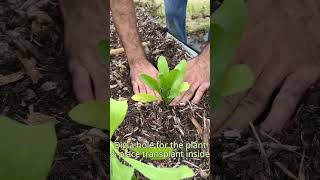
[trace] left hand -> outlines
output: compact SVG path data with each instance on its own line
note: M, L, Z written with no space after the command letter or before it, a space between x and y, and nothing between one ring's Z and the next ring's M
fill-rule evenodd
M190 86L189 90L183 93L172 101L170 105L177 105L182 103L184 104L188 102L188 101L192 99L191 103L196 104L200 101L202 97L205 92L210 86L210 60L207 56L199 56L189 61L187 66L187 70L186 74L185 79L190 85Z

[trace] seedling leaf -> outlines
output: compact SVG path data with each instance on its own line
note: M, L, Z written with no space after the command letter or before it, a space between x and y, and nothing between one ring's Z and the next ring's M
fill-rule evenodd
M110 137L112 137L112 136L117 128L118 128L125 118L128 108L128 106L127 101L117 101L111 98L110 99Z
M220 89L220 94L224 97L239 93L244 91L252 87L254 79L252 78L254 77L250 68L246 65L243 64L241 65L234 66L228 69L225 74L221 80L219 84Z
M17 122L10 119L6 117L0 116L0 141L1 145L0 158L0 180L42 180L46 179L49 172L51 168L57 142L54 125L53 123L47 123L42 125L34 126L28 126Z
M194 175L194 173L189 167L185 166L181 166L177 168L157 168L151 165L148 165L134 159L129 158L125 157L124 160L128 162L129 164L140 172L146 177L153 180L161 180L166 179L175 180L179 180L193 177Z
M164 56L160 56L158 59L158 66L159 74L167 75L165 74L169 73L169 69L168 64L165 57Z
M110 123L108 122L107 111L108 105L106 101L89 101L91 102L86 102L78 105L72 109L69 113L69 115L73 120L77 122L85 125L99 128L109 130L109 127Z
M183 82L180 87L179 93L180 92L181 93L186 91L190 88L190 84L186 82Z
M157 80L156 80L153 78L145 74L142 74L141 77L142 81L152 89L158 91L159 91L159 86Z
M144 93L139 93L141 94L136 94L133 96L132 97L133 100L138 102L145 103L153 102L158 100L160 99L156 96L150 94Z
M159 148L152 147L148 148L133 148L129 149L131 150L139 154L140 155L144 155L142 156L150 159L153 160L162 160L166 159L170 157L174 149L169 147L167 148Z
M179 64L172 70L169 69L167 61L164 56L160 56L158 59L158 70L159 68L158 80L156 80L149 76L145 74L141 76L142 81L148 86L159 93L162 99L165 103L169 103L172 99L176 97L181 93L187 90L190 87L185 83L183 82L185 73L187 68L187 64L186 60L181 60Z
M99 45L98 43L100 53L103 59L103 63L109 63L110 58L109 55L109 42L107 40L103 40L99 42Z
M133 176L134 172L134 168L127 166L123 164L119 161L117 157L110 157L111 163L111 179L114 180L131 180Z

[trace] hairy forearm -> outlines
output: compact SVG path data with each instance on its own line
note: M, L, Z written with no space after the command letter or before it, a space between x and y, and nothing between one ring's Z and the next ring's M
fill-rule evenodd
M309 21L313 20L313 17L319 17L320 13L320 1L316 0L248 0L247 3L248 4L249 16L250 19L256 21L260 21L271 16L277 16L277 18L290 20L295 21Z
M104 24L109 20L105 18L107 18L109 9L110 9L109 0L94 0L90 1L86 0L59 0L61 9L65 19L63 20L68 21L64 23L68 23L69 19L79 18L77 19L82 19L90 21L94 18L95 22L99 22L103 24ZM96 15L99 14L99 16Z
M137 23L134 6L133 0L111 0L111 4L112 16L117 29L118 34L126 51L127 57L128 57L129 65L132 65L141 61L145 59L144 51L140 41L139 36L137 29Z
M202 69L206 69L209 68L210 70L210 44L208 44L199 56L198 58L199 60L199 65Z

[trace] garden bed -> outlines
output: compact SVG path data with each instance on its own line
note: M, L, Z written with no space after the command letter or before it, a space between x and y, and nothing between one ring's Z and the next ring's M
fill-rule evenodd
M57 0L49 1L44 0L32 1L12 0L14 1L0 1L0 75L7 77L12 74L21 75L23 76L13 76L10 83L0 85L0 114L4 115L23 123L40 123L27 121L29 115L32 114L42 119L50 119L56 121L56 130L58 141L56 153L51 171L47 179L62 180L96 180L98 176L103 177L104 172L109 166L106 140L98 140L91 144L86 143L88 138L92 140L99 130L83 126L73 122L68 118L68 113L77 103L73 94L71 77L68 72L67 65L67 60L63 48L63 25L59 8L59 4ZM30 68L26 69L22 62L27 62Z
M209 136L209 96L205 95L200 104L196 106L188 104L182 106L172 107L166 105L162 103L158 104L141 104L133 101L131 98L134 94L131 86L128 63L125 54L116 55L111 57L110 76L111 97L115 99L127 99L129 105L127 117L124 122L114 135L113 140L122 143L130 144L135 143L148 144L154 142L169 143L173 142L185 145L189 143L199 144L207 143ZM151 63L155 65L156 58L160 55L166 56L169 61L169 65L172 69L181 59L189 59L186 54L177 43L172 40L165 38L165 29L158 24L143 8L139 7L136 10L138 22L139 32L141 38L143 42L150 42L147 52L147 56ZM152 161L142 158L138 159L153 164L158 167L175 167L181 165L186 165L193 169L196 174L196 179L208 179L209 169L209 158L190 158L183 157L179 158L172 158L162 161ZM121 47L120 41L116 33L111 17L111 25L110 32L111 48L117 48ZM192 119L200 124L203 129L203 133L199 133L192 122ZM208 152L210 148L188 149L191 151ZM183 151L183 149L176 149L176 151Z
M233 179L254 180L258 179L277 180L287 179L312 180L320 179L320 158L319 154L320 144L320 98L319 94L320 88L318 86L312 88L303 99L303 103L294 118L289 124L282 134L268 135L262 132L257 132L258 136L255 135L253 128L241 131L231 130L224 131L223 133L215 138L211 139L211 170L216 180L225 179ZM262 148L258 142L258 138L260 139L264 148ZM263 152L265 150L265 156Z

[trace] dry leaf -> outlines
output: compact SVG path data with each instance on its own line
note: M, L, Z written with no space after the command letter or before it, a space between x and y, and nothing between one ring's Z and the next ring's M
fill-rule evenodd
M46 115L41 113L35 112L31 112L28 116L28 120L27 118L26 123L32 125L36 125L43 124L47 122L57 122L56 118L51 116Z
M44 91L50 91L56 89L58 84L57 82L53 82L49 81L44 83L43 83L41 87Z
M6 76L0 74L0 86L7 85L7 84L15 82L23 78L24 77L24 73L21 71L19 71L19 72L7 75L4 75Z
M18 58L23 65L25 69L26 73L27 74L29 75L34 85L35 84L36 84L40 78L40 73L36 67L36 63L35 59L31 58L30 59L24 58L20 55L18 55Z

